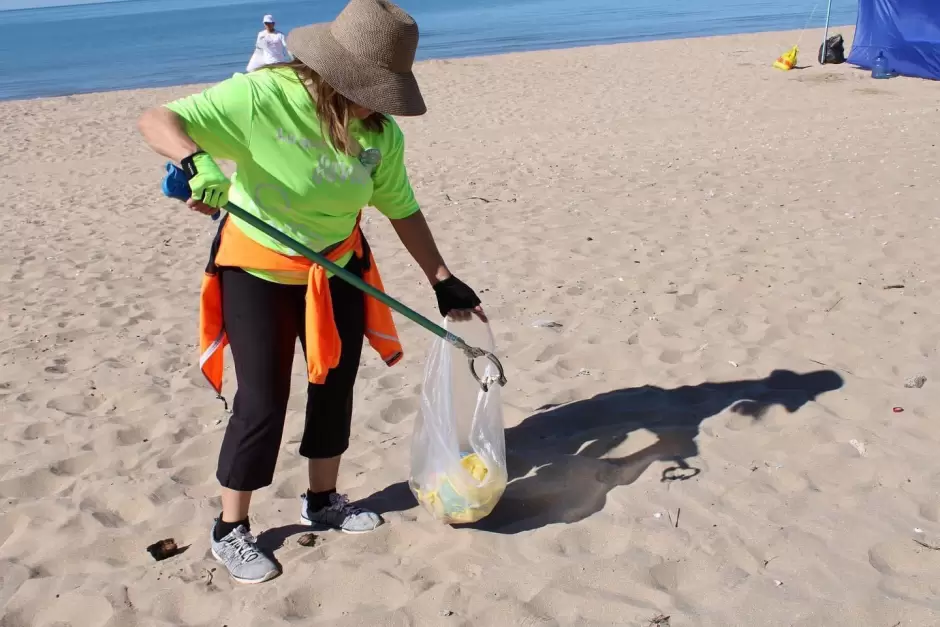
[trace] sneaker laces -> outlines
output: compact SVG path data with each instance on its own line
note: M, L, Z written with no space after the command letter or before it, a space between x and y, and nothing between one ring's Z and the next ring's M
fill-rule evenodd
M354 516L363 512L363 509L350 504L348 495L335 493L330 496L330 504L327 509L341 513L342 513L348 516Z
M225 541L232 551L236 553L241 560L246 560L249 556L259 554L255 544L257 541L253 535L242 526L235 529Z

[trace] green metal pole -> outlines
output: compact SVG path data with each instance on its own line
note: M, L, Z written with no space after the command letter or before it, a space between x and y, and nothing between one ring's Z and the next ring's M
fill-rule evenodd
M502 387L507 383L503 367L498 358L490 352L470 346L462 339L381 291L375 288L345 269L337 265L322 255L305 246L234 204L228 203L225 208L228 212L249 224L337 276L341 279L383 303L465 353L473 376L485 392L494 381ZM498 375L494 380L483 381L475 369L474 359L485 356L498 369Z
M262 220L232 203L228 203L225 208L230 213L288 247L337 276L343 280L390 307L392 309L458 348L465 351L471 348L463 340L405 305L367 283L360 278L332 262L330 260L269 225Z

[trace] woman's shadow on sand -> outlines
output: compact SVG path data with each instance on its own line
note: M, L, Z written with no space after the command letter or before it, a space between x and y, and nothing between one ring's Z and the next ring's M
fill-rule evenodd
M831 369L802 374L779 370L762 379L712 383L668 389L649 386L619 390L561 406L546 407L506 431L510 483L495 512L472 528L498 533L513 534L555 523L574 523L603 509L608 493L616 487L632 484L656 461L672 462L660 477L662 481L688 480L701 472L686 461L699 454L695 439L703 421L727 409L758 422L777 404L791 414L824 393L842 388L843 378ZM367 504L381 513L407 510L417 505L406 484L401 482L367 498ZM656 442L619 458L610 452L625 443L630 434L643 428L655 435Z

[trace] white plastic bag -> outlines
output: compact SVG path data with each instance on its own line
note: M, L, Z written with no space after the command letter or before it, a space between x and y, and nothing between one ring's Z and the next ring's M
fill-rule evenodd
M484 358L476 359L476 370L482 381L492 381L485 392L473 377L466 355L443 340L438 338L431 347L426 364L419 416L416 421L412 442L412 461L409 485L419 502L437 519L448 524L473 523L490 514L505 490L507 481L504 427L501 402L501 387L496 381L499 374L495 364ZM461 337L469 345L495 353L494 339L488 325L475 318L469 322L445 322L445 328Z

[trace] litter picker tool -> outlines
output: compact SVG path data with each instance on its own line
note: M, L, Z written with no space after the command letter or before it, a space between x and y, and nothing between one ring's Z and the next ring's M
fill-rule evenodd
M494 382L503 387L507 382L502 365L497 357L491 352L469 345L462 339L381 291L373 287L358 277L234 204L228 203L225 207L226 211L247 223L353 286L388 306L395 311L429 331L461 351L468 360L471 374L485 393ZM162 185L164 196L185 201L190 199L191 191L184 173L174 164L168 163ZM479 358L486 358L497 368L498 376L494 380L489 377L481 379L476 370L475 361ZM220 217L221 211L212 216L215 221Z

